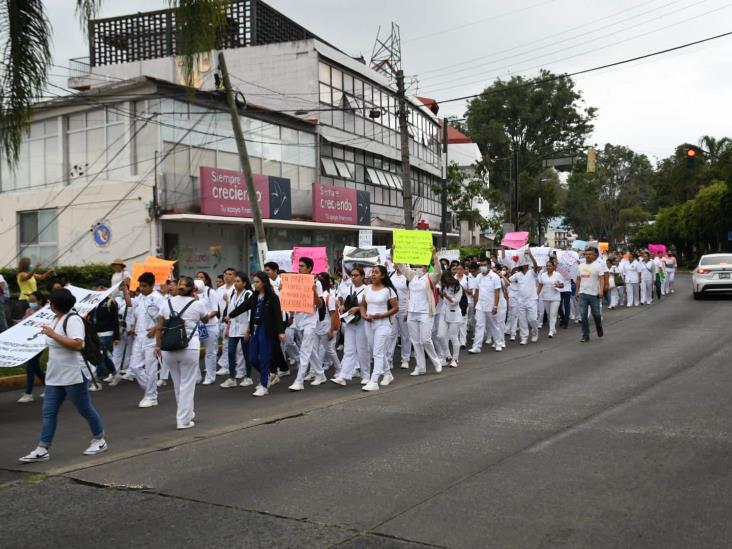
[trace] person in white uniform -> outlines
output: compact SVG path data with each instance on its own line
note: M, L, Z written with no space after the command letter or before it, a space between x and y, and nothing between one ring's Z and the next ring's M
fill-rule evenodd
M229 312L233 311L249 300L252 293L248 276L242 272L237 272L234 279L234 289L223 313L224 317L229 319L225 329L224 336L228 342L227 352L229 356L228 360L229 368L229 378L219 385L223 389L237 387L237 379L239 372L237 353L241 352L242 360L246 353L246 344L244 336L249 324L249 310L233 318L228 317ZM245 360L245 374L241 382L241 387L248 387L253 385L250 371L251 367Z
M469 276L465 272L465 267L459 263L452 266L451 270L455 279L459 282L462 289L467 298L468 308L467 306L466 314L462 316L462 318L459 329L459 339L461 347L467 346L467 331L472 298L471 298L467 291L469 287Z
M176 415L177 429L187 429L193 427L195 414L194 408L195 388L200 375L199 359L201 346L198 335L198 324L206 318L209 312L203 302L194 298L194 280L187 276L181 276L178 281L177 294L169 298L160 312L156 333L156 354L161 357L169 370L173 384L177 407ZM186 348L179 350L161 350L161 339L163 338L164 322L173 316L177 316L183 319L188 340Z
M619 275L619 267L613 263L612 259L608 258L606 262L608 273L608 301L609 303L608 308L611 310L615 309L619 303L619 288L616 281L616 275Z
M641 305L648 305L652 304L653 298L653 288L656 275L656 266L648 252L644 252L642 259L639 263L640 281L640 301Z
M664 281L665 290L666 294L674 293L674 283L676 271L678 264L677 259L673 251L669 250L667 253L667 257L664 259L665 263L666 271L666 277Z
M112 359L118 374L109 382L110 386L116 386L119 382L127 373L132 353L132 347L135 340L130 336L129 329L134 322L134 308L131 295L126 284L121 285L122 294L115 298L118 306L118 314L120 330L120 340L118 345L113 348ZM128 380L134 380L131 376Z
M445 354L440 357L448 365L454 368L458 367L460 348L460 329L463 324L463 317L461 307L461 301L465 294L462 286L450 271L444 271L441 276L440 287L440 293L444 306L438 330L438 336L443 342L442 347Z
M323 288L319 281L315 280L313 288L313 312L295 312L293 322L293 326L301 340L299 352L299 364L298 373L295 382L289 387L289 391L304 391L304 379L308 372L309 366L316 341L316 330L318 319L318 309L323 307ZM314 266L314 261L308 257L302 257L299 261L298 269L300 274L311 274ZM314 373L316 377L324 375L322 364L315 364L316 369Z
M330 379L333 383L344 386L351 380L356 369L359 369L362 379L360 384L365 385L370 381L370 358L368 341L366 335L365 323L361 317L361 305L368 287L364 282L365 274L363 268L356 266L351 269L350 276L350 284L344 280L339 287L338 296L339 310L341 314L341 320L344 333L344 347L340 374Z
M379 382L381 377L381 386L388 386L394 379L391 373L387 359L387 348L392 332L391 319L399 312L398 296L385 267L377 264L371 271L371 284L366 290L363 300L360 305L362 320L365 324L365 329L373 359L373 368L369 382L361 388L365 391L379 391Z
M206 328L207 336L202 343L204 350L204 364L205 372L203 385L208 385L213 384L216 380L216 372L218 348L219 328L219 298L217 292L211 288L211 280L209 275L204 272L197 272L195 281L198 298L204 305L208 312L204 322Z
M475 305L475 315L476 323L472 348L468 352L474 354L480 353L485 339L494 337L494 321L499 312L501 286L499 277L491 271L487 259L482 259L480 265L480 273L476 278L477 286L473 293ZM504 342L496 346L496 350L503 350Z
M527 345L530 335L532 343L538 341L537 314L537 285L536 276L539 269L535 259L529 249L524 254L523 262L519 267L519 271L513 274L509 279L510 283L518 287L518 316L519 328L521 339L520 344ZM531 268L527 262L527 258L531 263Z
M627 307L635 306L639 306L640 302L639 293L640 281L641 277L640 272L640 266L639 262L631 252L626 259L625 257L619 266L620 270L626 284L626 303Z
M233 290L234 280L236 273L236 269L230 267L225 269L224 274L224 284L216 290L219 298L218 307L220 312L223 313ZM220 376L229 374L228 350L228 338L225 334L225 328L221 326L220 331L222 352L218 362L219 368L216 374Z
M336 377L341 371L341 363L335 348L337 336L340 325L336 293L333 289L333 284L329 273L324 272L317 275L324 290L323 298L324 307L318 311L319 319L316 331L317 341L313 351L313 362L323 365L330 363L334 368ZM311 385L316 386L326 381L326 375L313 378Z
M553 338L556 333L556 322L561 299L560 289L564 288L564 279L555 269L554 262L550 260L546 265L546 271L540 274L538 281L538 294L542 298L547 315L549 328L548 337Z
M159 358L155 353L155 336L159 316L165 304L165 300L161 294L154 290L155 278L152 273L145 272L138 279L139 295L133 299L134 311L134 321L129 333L134 339L132 355L130 361L130 369L136 381L144 393L143 398L137 405L142 408L157 406L157 378Z
M409 292L408 281L397 265L390 276L392 284L397 292L399 304L399 312L393 317L392 328L392 335L387 356L388 360L392 360L396 351L397 338L400 342L401 368L408 369L412 350L407 323L408 297Z

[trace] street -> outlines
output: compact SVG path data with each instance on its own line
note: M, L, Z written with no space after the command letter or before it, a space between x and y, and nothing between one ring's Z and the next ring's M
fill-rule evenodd
M87 427L68 402L64 405L50 462L23 467L16 460L35 445L40 427L40 401L18 406L16 393L0 394L3 442L0 452L0 547L44 547L234 547L729 547L732 539L730 459L732 455L730 341L728 330L730 301L721 298L692 301L688 276L679 276L677 293L649 306L605 312L605 337L583 345L576 325L527 346L512 344L502 353L463 354L460 369L414 378L397 369L394 384L373 394L363 393L356 382L344 388L329 384L291 395L283 382L267 398L252 399L250 390L198 386L195 429L175 431L173 387L163 389L158 408L138 409L139 391L135 384L125 383L92 396L105 424L111 451L91 459L80 454L90 439Z

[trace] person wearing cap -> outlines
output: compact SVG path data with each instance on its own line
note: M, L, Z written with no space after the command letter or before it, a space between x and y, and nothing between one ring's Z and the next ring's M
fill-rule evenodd
M114 272L111 278L111 287L118 283L123 283L129 287L131 279L130 273L126 270L126 266L124 260L120 258L117 258L110 264Z

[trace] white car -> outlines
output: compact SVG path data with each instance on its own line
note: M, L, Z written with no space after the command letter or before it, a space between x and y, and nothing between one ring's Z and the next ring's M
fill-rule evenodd
M694 270L692 276L692 286L694 299L699 299L703 294L717 292L732 292L732 254L727 254L720 253L716 254L710 254L702 256L697 267Z

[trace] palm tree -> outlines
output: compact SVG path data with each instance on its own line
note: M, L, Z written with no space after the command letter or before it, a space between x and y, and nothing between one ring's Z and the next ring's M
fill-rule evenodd
M709 155L711 165L715 165L719 157L728 147L732 146L732 139L725 137L720 139L707 135L703 135L699 141L699 147L703 149Z
M50 50L51 26L46 14L42 0L0 0L0 44L2 55L0 59L0 152L11 165L17 162L22 137L30 122L33 104L41 99L47 85L47 72L52 59ZM176 18L177 33L181 38L179 53L184 59L184 73L189 86L193 80L193 69L198 53L215 49L217 32L225 26L225 8L229 0L167 0L170 6L177 9ZM86 30L88 22L99 13L103 0L76 0L76 11L82 25Z

